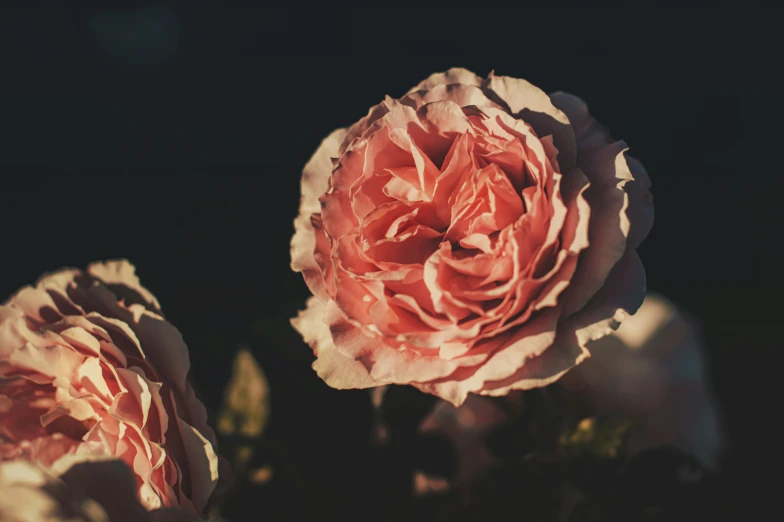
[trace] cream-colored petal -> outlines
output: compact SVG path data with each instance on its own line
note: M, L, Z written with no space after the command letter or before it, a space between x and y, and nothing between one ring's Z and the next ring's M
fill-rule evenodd
M331 387L337 389L362 389L371 388L385 383L372 378L364 365L360 362L349 358L343 355L335 348L334 344L328 344L322 348L317 359L312 366L320 378Z
M318 198L327 191L330 177L333 167L332 159L339 157L339 148L347 133L347 129L339 129L332 132L321 144L304 168L301 181L301 196L299 214L294 221L295 232L290 243L291 267L293 271L302 273L308 286L314 294L319 295L322 299L326 299L323 279L314 255L314 251L316 247L316 233L311 221L312 214L318 213L322 210Z
M302 335L304 340L313 350L317 358L313 364L313 368L319 376L330 386L337 389L360 389L373 387L381 384L370 377L369 372L362 363L343 355L336 349L328 325L324 322L326 306L315 297L308 298L306 309L300 311L297 317L291 320L292 325Z
M562 173L567 173L577 165L576 160L577 148L575 135L567 115L554 106L549 96L543 91L526 80L503 76L496 76L491 74L484 83L484 87L490 90L509 107L510 112L532 126L539 137L553 136L553 142L558 152L557 159Z
M452 102L456 104L460 107L475 106L480 108L491 107L489 108L501 109L502 107L488 97L479 86L460 84L439 84L427 90L413 91L400 100L402 104L410 106L415 109L422 109L427 110L426 104L436 103L446 101ZM436 121L436 118L430 118ZM449 129L443 129L444 132Z
M482 85L483 79L467 69L461 68L452 68L444 72L435 73L412 88L407 93L411 93L422 90L429 90L438 85L463 84L478 87Z
M142 285L136 273L135 266L125 259L92 263L87 268L87 272L101 281L120 297L124 299L127 304L140 303L150 310L160 312L161 308L157 298Z
M332 343L332 340L328 325L324 322L325 304L314 297L310 297L306 303L306 308L298 313L298 316L290 321L292 325L302 336L304 340L313 350L315 355L318 356L322 347Z
M302 197L300 203L300 212L309 214L321 211L318 199L328 189L329 177L334 167L333 160L340 156L339 149L347 134L347 129L341 128L330 133L321 143L304 167L301 180Z

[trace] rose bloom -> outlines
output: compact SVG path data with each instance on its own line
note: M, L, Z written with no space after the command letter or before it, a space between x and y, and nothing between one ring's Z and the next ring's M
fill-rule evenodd
M58 476L76 462L115 457L127 463L134 473L139 499L146 508L177 507L201 514L218 480L218 458L214 449L215 435L206 423L207 414L188 379L190 363L187 348L179 331L165 319L154 296L141 286L132 265L123 260L91 264L85 272L69 268L42 277L35 286L23 287L0 308L0 460L22 459L36 463Z
M56 477L38 465L22 460L0 462L0 520L8 522L197 522L202 519L196 515L176 508L162 508L149 512L140 504L136 494L136 480L126 464L118 460L109 460L101 462L87 462L74 465L60 477Z
M641 164L625 155L626 143L614 140L596 123L581 100L562 91L549 95L524 80L492 75L484 79L462 68L432 75L399 100L388 98L352 127L335 131L327 137L303 170L301 207L291 245L293 270L301 272L314 296L293 323L316 353L315 370L333 388L363 388L386 384L409 384L459 405L469 394L496 395L550 384L589 355L585 343L608 334L641 305L645 290L644 270L635 250L652 226L653 210L648 178Z

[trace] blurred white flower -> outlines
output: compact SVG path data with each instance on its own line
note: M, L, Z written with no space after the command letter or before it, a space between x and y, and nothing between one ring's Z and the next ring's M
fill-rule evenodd
M632 432L626 446L626 453L633 454L647 448L670 444L695 457L707 468L714 468L723 442L722 430L706 372L703 345L695 324L682 315L672 303L660 295L649 294L638 312L624 321L616 332L589 345L591 357L566 375L561 381L564 388L589 404L596 413L607 413L620 416L638 423L638 428Z

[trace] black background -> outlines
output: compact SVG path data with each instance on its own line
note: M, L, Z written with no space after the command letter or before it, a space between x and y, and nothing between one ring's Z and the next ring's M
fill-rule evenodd
M366 439L371 414L366 392L337 392L326 387L309 368L311 354L287 323L309 294L300 276L289 271L288 245L298 204L300 169L326 133L354 122L387 94L397 97L429 74L454 66L524 78L547 91L566 90L586 99L595 117L626 142L650 172L657 211L653 231L640 249L651 289L665 293L701 322L709 353L709 365L730 442L721 470L720 512L743 512L772 500L775 470L781 443L774 424L781 413L782 196L780 128L784 113L780 76L782 9L755 7L739 9L686 6L637 10L606 7L533 9L483 5L424 8L411 3L370 10L320 7L211 7L211 2L141 11L119 3L31 4L0 8L0 295L7 295L46 272L64 266L84 267L91 260L128 257L191 347L194 378L210 410L217 408L236 345L249 339L272 384L273 416L268 438L274 457L288 462L287 486L259 496L259 507L242 507L246 513L266 515L376 518L363 497L367 479L354 447ZM155 18L139 36L124 38L118 25L145 19Z

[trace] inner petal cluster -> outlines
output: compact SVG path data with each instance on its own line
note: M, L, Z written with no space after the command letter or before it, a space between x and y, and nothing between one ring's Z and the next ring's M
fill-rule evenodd
M558 257L566 208L561 195L556 149L548 137L540 138L527 123L493 107L460 106L452 101L438 101L416 108L405 105L405 100L391 103L386 113L350 142L333 170L328 191L321 198L322 213L313 219L314 227L323 229L328 241L317 241L315 255L330 295L349 320L369 334L402 342L416 350L435 350L445 343L462 341L471 345L527 318L533 301L563 259Z

